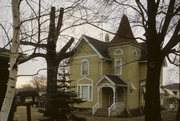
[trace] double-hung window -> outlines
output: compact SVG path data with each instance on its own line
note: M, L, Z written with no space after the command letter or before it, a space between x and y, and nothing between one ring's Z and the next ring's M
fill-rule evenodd
M122 73L122 59L116 59L115 62L115 75L121 75Z
M92 84L78 84L78 90L79 98L81 98L86 101L92 101Z
M88 75L89 73L89 64L88 60L85 60L81 62L81 75L84 76Z

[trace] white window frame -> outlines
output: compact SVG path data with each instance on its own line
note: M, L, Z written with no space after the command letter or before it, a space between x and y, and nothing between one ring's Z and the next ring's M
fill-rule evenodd
M130 88L129 91L129 95L133 95L134 94L134 90Z
M114 55L119 55L123 54L123 53L122 49L116 49L114 52ZM117 51L121 50L119 51L121 51L121 53L117 53Z
M138 54L137 50L133 50L132 53L132 55L137 56Z
M115 59L115 66L114 70L115 72L114 71L115 75L122 75L122 59ZM116 69L117 65L117 61L120 61L120 71L119 72L121 73L117 73Z
M88 88L88 99L82 99L85 101L89 101L87 102L93 101L93 84L78 84L77 87L77 91L79 96L77 97L82 98L83 98L82 95L82 88L83 86L87 86ZM90 91L91 91L91 95L90 96ZM90 89L91 86L91 90ZM79 93L79 91L80 91L80 92ZM91 97L91 98L90 99L90 97Z
M145 100L145 93L143 88L146 88L142 86L140 87L142 92L141 95L141 100L144 104Z
M85 59L81 61L81 76L88 76L89 74L89 61L86 59ZM88 74L83 74L83 69L82 65L84 61L87 61L88 66L87 73Z

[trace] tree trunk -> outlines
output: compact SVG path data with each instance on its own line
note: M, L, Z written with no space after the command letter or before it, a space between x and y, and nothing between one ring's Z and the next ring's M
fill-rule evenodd
M161 57L161 52L160 47L157 46L152 44L150 45L148 45L148 64L147 75L146 86L145 103L145 121L161 121L160 103L160 91L159 93L160 81L161 70L162 64L164 59L162 55Z
M18 58L18 51L20 43L19 34L19 25L20 21L19 6L19 0L12 0L12 5L13 21L13 37L11 49L10 58L10 68L9 79L7 85L7 89L3 104L1 109L0 116L0 121L7 121L8 119L9 114L13 100L15 92L16 83L17 79L17 74L18 68L17 64Z
M55 29L55 8L53 7L51 8L50 21L50 25L49 34L47 42L47 51L46 55L47 67L47 101L45 115L47 116L54 117L54 116L57 112L57 108L56 104L53 103L52 100L53 102L52 96L56 94L57 92L57 71L58 67L57 60L56 48ZM53 119L51 120L53 121Z

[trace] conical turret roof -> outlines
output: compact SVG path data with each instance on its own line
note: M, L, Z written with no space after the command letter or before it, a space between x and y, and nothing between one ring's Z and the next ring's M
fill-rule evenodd
M115 36L114 37L111 41L111 44L117 44L121 43L128 42L138 45L138 43L135 38L132 32L129 21L126 15L123 15L122 19L121 20L120 24Z

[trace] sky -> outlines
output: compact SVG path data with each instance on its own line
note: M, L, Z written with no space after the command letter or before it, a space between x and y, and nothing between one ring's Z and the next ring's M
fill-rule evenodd
M40 58L37 58L20 65L19 67L18 76L19 74L17 85L23 85L29 83L31 79L32 81L32 76L27 76L28 75L32 75L36 73L39 69L46 68L46 63L44 59ZM105 36L106 32L104 32L101 30L100 30L88 25L82 25L84 26L74 28L69 30L64 33L68 34L71 33L76 39L76 43L79 38L80 38L82 34L85 34L89 36L93 37L100 40L103 40ZM12 23L11 5L10 2L12 0L0 0L0 23L4 25L7 30L9 35L12 36L12 31L11 27ZM167 62L167 67L164 67L163 71L164 75L163 77L164 83L165 84L169 83L178 82L178 68L172 65ZM118 26L119 20L115 20L113 21L101 24L101 27L114 32L116 31L117 27L113 27L116 26ZM5 38L7 38L5 34L0 30L0 35L1 33L0 40L0 47L2 47L8 42L4 42ZM66 6L66 4L62 6L63 5L58 2L48 3L48 0L44 0L46 1L46 4L50 4L57 7L55 8L59 8L61 5L61 7ZM22 5L22 13L25 17L30 14L29 13L27 7L24 5ZM143 33L141 31L136 29L136 30L133 31L135 35L135 36L139 36L139 33ZM131 13L131 10L127 11L123 12L125 13L120 13L118 14L122 14L118 16L120 16L123 14L127 14L127 15ZM40 71L39 75L46 75L46 71L44 70L42 71ZM63 40L61 44L66 42L66 40ZM112 36L114 35L110 35L110 38L114 37ZM24 13L23 10L25 9L27 9ZM68 24L67 22L64 24ZM25 75L27 75L26 76L22 76ZM55 1L57 0L53 0Z

